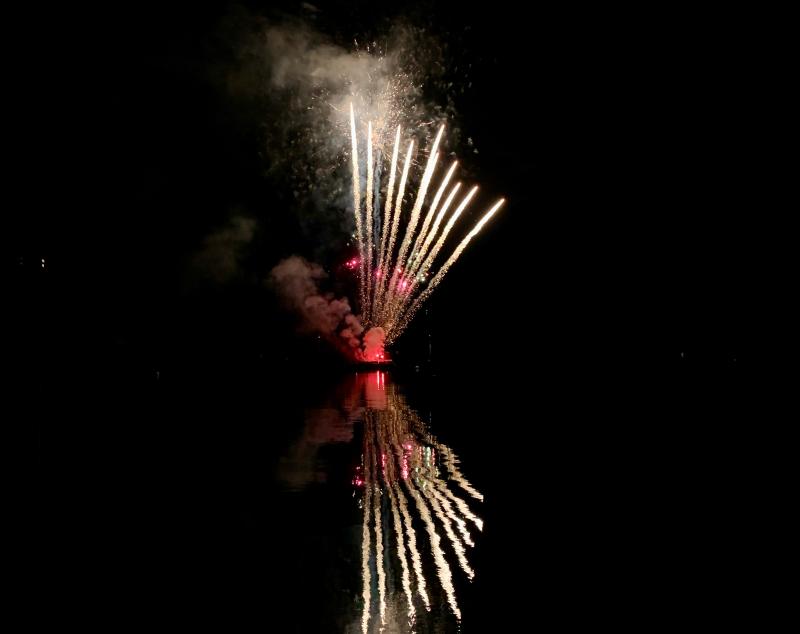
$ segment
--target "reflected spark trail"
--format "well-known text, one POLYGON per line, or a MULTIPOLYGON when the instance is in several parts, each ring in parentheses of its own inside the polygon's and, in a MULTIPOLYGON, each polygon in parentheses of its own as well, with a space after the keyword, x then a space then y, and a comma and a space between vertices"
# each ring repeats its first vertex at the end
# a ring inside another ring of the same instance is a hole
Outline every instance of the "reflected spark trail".
POLYGON ((483 528, 483 521, 475 515, 464 501, 456 496, 440 482, 435 482, 435 486, 448 498, 455 504, 462 515, 473 523, 477 527, 480 532, 483 528))
MULTIPOLYGON (((371 504, 372 490, 371 485, 367 484, 367 472, 364 470, 364 498, 362 503, 363 511, 362 536, 362 599, 363 603, 362 624, 362 631, 366 634, 369 620, 371 600, 371 574, 369 562, 370 556, 370 530, 369 525, 372 506, 371 504)), ((367 465, 371 463, 370 444, 365 443, 364 452, 364 461, 367 465)))
MULTIPOLYGON (((398 509, 397 499, 393 484, 396 480, 394 461, 389 453, 389 458, 385 462, 386 468, 384 472, 384 479, 385 487, 388 493, 394 521, 394 525, 397 542, 397 554, 401 565, 403 590, 406 595, 408 610, 409 622, 413 623, 416 612, 413 601, 413 594, 410 584, 410 577, 407 559, 404 546, 403 532, 400 520, 400 513, 398 509)), ((380 431, 383 438, 383 446, 391 449, 393 445, 394 423, 394 416, 392 416, 388 425, 383 425, 380 431)), ((425 594, 426 609, 429 608, 425 594)), ((413 532, 409 530, 409 535, 413 532)))
POLYGON ((476 499, 480 501, 484 499, 483 495, 475 489, 463 475, 456 466, 457 460, 451 449, 441 444, 436 444, 437 448, 445 459, 445 465, 450 475, 450 479, 456 482, 463 490, 476 499))
MULTIPOLYGON (((396 492, 408 537, 409 549, 411 554, 417 585, 417 590, 423 600, 426 610, 430 611, 430 603, 426 589, 426 584, 420 555, 416 545, 416 534, 413 528, 411 517, 408 510, 407 500, 397 480, 393 487, 396 492)), ((400 440, 396 416, 391 416, 389 428, 395 454, 400 468, 401 479, 406 480, 409 476, 409 466, 407 457, 403 454, 403 444, 400 440)))
MULTIPOLYGON (((376 567, 377 571, 379 595, 379 610, 381 625, 385 624, 385 596, 386 588, 382 534, 381 507, 381 492, 376 472, 377 468, 375 458, 378 454, 375 450, 375 433, 370 434, 370 441, 373 446, 372 456, 373 460, 370 468, 375 489, 373 493, 373 513, 375 522, 376 567)), ((385 455, 381 450, 379 455, 385 455)), ((369 426, 374 428, 374 423, 369 426)))
MULTIPOLYGON (((404 219, 403 203, 414 153, 414 140, 409 141, 396 197, 394 189, 402 130, 397 128, 394 143, 379 240, 375 239, 373 223, 373 202, 375 193, 380 191, 380 177, 375 177, 371 120, 367 126, 366 156, 367 188, 365 211, 361 210, 360 174, 355 114, 351 103, 351 129, 353 185, 353 199, 359 255, 359 276, 361 305, 365 326, 383 328, 386 343, 390 344, 400 336, 421 305, 426 301, 470 242, 483 228, 503 203, 502 199, 491 208, 459 244, 447 260, 437 270, 436 261, 450 233, 477 193, 477 185, 472 188, 448 219, 447 214, 461 184, 454 185, 440 209, 439 205, 457 168, 457 161, 453 163, 440 183, 419 227, 427 195, 440 159, 439 145, 443 137, 444 126, 440 127, 427 152, 428 156, 409 216, 404 219), (400 247, 395 251, 401 222, 405 223, 400 247), (362 223, 362 213, 367 216, 362 223)), ((380 130, 376 132, 381 139, 384 133, 380 130)))
POLYGON ((393 485, 387 485, 387 490, 390 500, 394 523, 395 534, 397 541, 397 552, 398 558, 401 564, 403 589, 407 599, 409 619, 413 622, 415 611, 413 600, 413 593, 411 589, 409 570, 404 541, 399 511, 393 485))
POLYGON ((426 504, 417 491, 412 481, 406 480, 405 485, 416 504, 429 536, 434 559, 438 575, 443 588, 447 596, 451 609, 459 621, 461 618, 461 613, 456 601, 450 568, 444 556, 441 546, 441 540, 435 529, 433 521, 426 504))
POLYGON ((428 459, 429 453, 425 453, 421 460, 422 465, 416 473, 418 480, 411 480, 416 484, 417 490, 421 492, 443 527, 446 535, 450 541, 455 552, 460 565, 467 574, 468 578, 473 579, 474 573, 466 558, 466 552, 460 540, 453 530, 450 519, 433 493, 431 483, 422 474, 431 470, 431 465, 428 459))
POLYGON ((448 479, 441 479, 436 463, 439 456, 443 459, 446 473, 453 476, 455 457, 449 449, 431 437, 425 424, 392 387, 384 382, 381 372, 363 382, 369 396, 364 414, 362 462, 353 483, 363 487, 362 566, 364 611, 362 615, 362 630, 367 633, 372 616, 381 631, 395 631, 404 627, 393 620, 403 614, 407 615, 406 627, 413 629, 418 612, 417 596, 427 612, 431 609, 430 581, 426 579, 419 540, 406 496, 413 498, 416 514, 424 528, 422 543, 427 544, 443 596, 455 618, 460 621, 461 614, 456 595, 453 573, 443 548, 448 543, 466 577, 471 580, 475 574, 468 561, 465 545, 475 545, 467 528, 467 520, 481 528, 483 523, 455 493, 448 488, 448 479), (381 514, 382 498, 388 502, 392 518, 385 531, 381 514), (401 580, 400 585, 387 587, 387 568, 399 565, 399 573, 393 573, 392 578, 401 580), (370 591, 373 578, 377 580, 377 605, 373 614, 370 591), (376 577, 372 576, 370 563, 374 552, 376 577), (385 399, 376 398, 376 391, 385 392, 385 399))
POLYGON ((448 518, 455 523, 462 538, 465 543, 470 546, 475 545, 471 538, 465 522, 455 513, 452 505, 448 499, 437 489, 437 485, 433 479, 426 480, 430 485, 429 489, 432 495, 441 506, 448 518))

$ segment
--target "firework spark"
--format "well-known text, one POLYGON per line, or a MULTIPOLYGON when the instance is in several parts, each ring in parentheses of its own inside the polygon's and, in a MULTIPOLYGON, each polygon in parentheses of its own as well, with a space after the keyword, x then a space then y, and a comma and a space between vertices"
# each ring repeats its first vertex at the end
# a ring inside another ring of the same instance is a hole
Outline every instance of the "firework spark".
MULTIPOLYGON (((418 415, 392 386, 385 384, 383 373, 377 372, 374 384, 370 379, 364 384, 385 394, 385 400, 373 400, 379 407, 367 405, 364 414, 362 463, 357 467, 353 483, 363 488, 362 561, 362 631, 368 632, 371 620, 379 630, 399 628, 389 618, 405 614, 409 629, 413 630, 418 608, 431 611, 428 589, 437 584, 444 593, 444 599, 457 620, 461 620, 461 611, 457 600, 454 576, 448 557, 452 555, 469 580, 475 574, 467 559, 467 546, 475 545, 467 528, 467 520, 482 530, 483 522, 470 509, 468 504, 448 488, 448 481, 454 480, 466 490, 465 481, 456 468, 457 459, 450 449, 433 438, 418 415), (438 584, 426 579, 416 531, 409 505, 413 506, 424 530, 420 541, 428 546, 438 584), (388 578, 401 579, 398 585, 386 583, 388 578), (438 461, 440 457, 446 478, 442 478, 438 461), (422 603, 415 603, 414 585, 422 603), (369 591, 377 580, 377 595, 369 591), (396 560, 399 564, 400 574, 392 566, 396 560), (386 505, 387 522, 382 519, 386 505), (372 572, 371 561, 376 563, 372 572)), ((483 497, 468 484, 472 497, 483 497)))
POLYGON ((495 203, 459 244, 445 262, 436 269, 436 260, 454 226, 475 197, 478 187, 473 186, 448 218, 448 212, 461 186, 458 182, 450 190, 440 209, 440 203, 457 168, 457 161, 453 163, 441 181, 420 225, 427 194, 438 166, 440 155, 439 147, 445 128, 440 127, 428 151, 428 156, 410 213, 404 220, 403 206, 411 165, 414 161, 414 140, 409 142, 396 195, 394 191, 401 138, 400 126, 396 131, 389 173, 383 217, 373 220, 373 200, 376 192, 380 193, 380 170, 376 170, 373 155, 373 125, 368 121, 366 147, 367 175, 365 208, 362 212, 356 116, 351 103, 350 116, 353 180, 353 204, 359 255, 359 278, 362 313, 366 327, 381 327, 387 343, 392 343, 407 327, 421 305, 428 298, 469 244, 504 203, 503 199, 495 203), (396 250, 401 222, 405 222, 403 236, 396 250))

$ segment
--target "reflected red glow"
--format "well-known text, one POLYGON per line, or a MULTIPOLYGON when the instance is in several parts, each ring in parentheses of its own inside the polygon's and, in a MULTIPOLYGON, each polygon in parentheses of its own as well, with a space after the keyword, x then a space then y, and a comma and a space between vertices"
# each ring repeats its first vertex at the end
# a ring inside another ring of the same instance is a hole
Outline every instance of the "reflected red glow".
POLYGON ((363 388, 363 394, 368 408, 379 410, 385 409, 387 404, 385 386, 384 372, 380 371, 375 371, 366 373, 360 373, 355 377, 354 396, 359 397, 363 388))

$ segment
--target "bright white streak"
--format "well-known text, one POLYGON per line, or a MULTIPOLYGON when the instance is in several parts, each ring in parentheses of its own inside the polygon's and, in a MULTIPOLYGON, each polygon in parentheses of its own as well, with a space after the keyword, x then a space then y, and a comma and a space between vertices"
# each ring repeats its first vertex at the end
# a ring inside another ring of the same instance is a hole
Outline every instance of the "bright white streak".
POLYGON ((395 283, 398 276, 405 266, 405 258, 418 223, 420 214, 429 185, 438 160, 438 148, 445 126, 441 126, 434 141, 418 192, 416 200, 412 210, 403 240, 400 247, 390 286, 390 291, 393 295, 395 291, 395 283))
MULTIPOLYGON (((439 284, 450 268, 457 260, 466 248, 470 242, 480 231, 505 202, 505 199, 500 199, 482 218, 461 242, 450 257, 439 270, 431 281, 426 289, 416 298, 410 308, 405 315, 400 315, 397 324, 397 329, 390 334, 392 341, 401 334, 415 314, 421 304, 426 300, 439 284)), ((386 340, 389 341, 389 335, 386 340)))
POLYGON ((445 227, 430 253, 426 258, 421 267, 423 272, 429 268, 443 246, 445 241, 453 227, 467 206, 471 201, 478 189, 477 185, 472 188, 459 205, 445 226, 445 227))
POLYGON ((365 446, 364 461, 364 480, 365 496, 363 502, 362 547, 362 599, 363 603, 362 622, 362 630, 364 634, 367 634, 370 614, 371 600, 371 572, 369 564, 370 548, 370 530, 369 525, 372 507, 371 496, 371 483, 367 481, 368 477, 370 456, 369 455, 369 448, 365 446))
MULTIPOLYGON (((421 557, 416 544, 416 535, 408 508, 406 498, 400 485, 394 484, 408 538, 409 550, 411 554, 413 568, 417 582, 417 591, 425 604, 426 610, 430 611, 430 601, 426 589, 426 582, 422 566, 421 557)), ((402 448, 403 444, 398 429, 399 425, 397 416, 391 419, 391 428, 394 441, 394 451, 401 474, 403 470, 403 462, 405 458, 402 448)))
POLYGON ((425 271, 422 265, 427 259, 426 256, 428 252, 430 245, 435 237, 440 225, 461 185, 461 183, 456 183, 436 217, 432 227, 420 249, 420 255, 417 263, 414 269, 415 273, 420 270, 425 274, 425 271))
POLYGON ((450 475, 450 479, 456 482, 463 490, 476 499, 480 501, 484 501, 484 496, 473 487, 456 466, 458 459, 449 447, 441 444, 437 443, 436 447, 444 459, 445 466, 450 475))
POLYGON ((481 531, 483 527, 483 520, 478 517, 472 512, 467 504, 460 498, 452 493, 441 481, 437 481, 437 485, 440 491, 454 503, 455 503, 462 515, 468 519, 481 531))
POLYGON ((405 495, 399 485, 395 485, 401 513, 408 537, 409 550, 411 554, 413 566, 417 581, 417 590, 424 602, 427 610, 430 610, 430 602, 426 590, 426 583, 422 567, 421 557, 416 544, 416 535, 408 509, 405 495))
MULTIPOLYGON (((423 275, 427 271, 442 248, 449 234, 456 222, 478 190, 477 185, 472 188, 459 205, 449 220, 444 229, 420 268, 423 275)), ((391 337, 393 341, 394 336, 392 332, 394 326, 400 323, 403 330, 409 318, 405 319, 403 317, 405 310, 418 284, 416 278, 411 281, 411 287, 405 294, 400 296, 400 300, 399 305, 393 307, 392 314, 394 318, 390 325, 387 340, 391 337)), ((438 276, 437 274, 423 293, 429 293, 434 283, 438 276)))
POLYGON ((366 220, 365 227, 367 240, 365 245, 366 253, 366 303, 362 304, 362 310, 367 320, 369 320, 371 309, 372 279, 373 259, 373 165, 372 142, 372 123, 368 121, 367 146, 367 180, 366 203, 366 220))
MULTIPOLYGON (((411 161, 414 143, 413 139, 409 144, 405 159, 396 201, 385 258, 385 264, 387 268, 391 265, 393 252, 396 240, 396 236, 400 218, 404 193, 411 161)), ((381 279, 381 286, 379 290, 380 296, 377 301, 381 302, 385 296, 387 282, 388 278, 387 271, 383 271, 381 279)))
POLYGON ((351 136, 352 144, 352 162, 353 172, 352 176, 353 186, 353 198, 356 229, 356 234, 359 252, 359 268, 360 292, 361 306, 364 307, 366 302, 365 283, 365 258, 362 221, 360 210, 360 181, 358 159, 357 142, 355 120, 353 105, 351 101, 350 108, 351 136))
POLYGON ((459 564, 471 580, 474 576, 474 572, 467 561, 465 549, 459 538, 453 530, 450 519, 443 509, 437 498, 433 492, 433 488, 427 482, 423 482, 423 486, 420 488, 427 499, 436 515, 444 528, 445 532, 451 543, 456 554, 459 564))
POLYGON ((394 188, 396 177, 396 170, 399 151, 401 128, 398 126, 395 139, 391 162, 390 172, 382 225, 380 246, 378 258, 378 275, 380 276, 376 284, 375 292, 373 298, 373 316, 378 312, 378 304, 380 283, 385 274, 385 255, 386 245, 391 219, 391 214, 393 199, 394 188))
MULTIPOLYGON (((375 435, 377 432, 375 429, 375 423, 373 420, 373 432, 370 436, 370 441, 373 446, 372 466, 371 471, 374 475, 372 484, 375 488, 373 495, 373 513, 375 520, 374 529, 375 533, 376 555, 376 565, 378 581, 379 607, 379 613, 382 625, 385 624, 385 612, 386 606, 385 601, 386 583, 384 565, 384 558, 382 538, 381 503, 381 498, 380 485, 377 473, 377 459, 378 455, 375 451, 375 435)), ((380 449, 379 443, 376 449, 380 449)))
POLYGON ((424 258, 425 248, 429 241, 426 240, 428 228, 436 213, 440 201, 458 164, 456 160, 451 166, 441 184, 431 204, 427 213, 421 229, 415 241, 415 249, 410 256, 409 277, 413 276, 424 258))
POLYGON ((428 533, 438 576, 447 596, 451 609, 459 621, 461 620, 461 613, 457 603, 450 567, 445 558, 441 545, 441 539, 436 530, 431 515, 423 498, 417 491, 413 482, 410 478, 404 482, 411 496, 415 501, 420 515, 428 533))
POLYGON ((403 590, 407 598, 409 618, 413 620, 415 615, 415 610, 413 602, 413 594, 411 589, 408 563, 406 555, 403 534, 397 502, 392 485, 387 482, 387 490, 389 495, 394 522, 394 526, 397 542, 397 552, 401 565, 403 590))
POLYGON ((465 543, 470 546, 475 546, 473 542, 466 523, 455 511, 451 502, 439 489, 436 482, 432 480, 432 486, 431 491, 442 506, 448 516, 456 525, 465 543))

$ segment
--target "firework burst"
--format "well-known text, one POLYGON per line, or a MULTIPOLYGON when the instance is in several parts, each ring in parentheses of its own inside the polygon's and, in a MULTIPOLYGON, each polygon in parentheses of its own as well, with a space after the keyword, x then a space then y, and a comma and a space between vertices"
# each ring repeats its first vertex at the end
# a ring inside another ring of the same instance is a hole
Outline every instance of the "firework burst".
POLYGON ((505 202, 501 198, 484 214, 443 263, 436 263, 450 233, 477 193, 478 187, 474 186, 459 199, 462 183, 450 184, 458 165, 453 162, 434 188, 436 192, 429 204, 426 199, 439 165, 439 147, 445 127, 440 127, 428 150, 428 157, 409 212, 404 211, 403 206, 414 150, 414 140, 409 142, 404 157, 398 188, 395 192, 402 137, 401 127, 396 128, 382 218, 375 208, 375 199, 380 193, 380 169, 375 169, 376 161, 382 161, 382 152, 373 152, 373 122, 367 122, 365 142, 366 150, 366 200, 362 201, 359 156, 359 137, 356 116, 351 104, 350 111, 350 128, 352 151, 353 206, 359 257, 359 282, 362 319, 368 328, 380 328, 389 344, 403 333, 421 305, 425 302, 473 239, 505 202), (447 215, 455 203, 455 211, 447 215))

